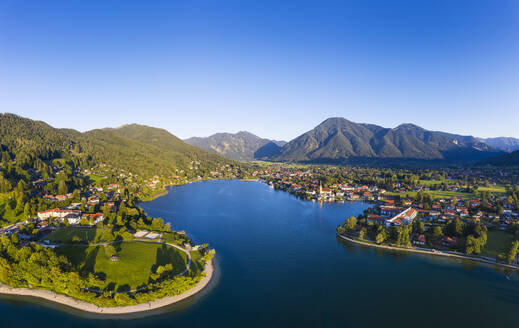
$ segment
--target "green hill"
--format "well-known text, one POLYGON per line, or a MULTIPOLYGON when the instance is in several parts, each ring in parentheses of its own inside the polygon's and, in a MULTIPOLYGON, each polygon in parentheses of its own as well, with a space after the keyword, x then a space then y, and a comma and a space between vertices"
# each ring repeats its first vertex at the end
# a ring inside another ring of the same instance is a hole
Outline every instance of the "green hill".
POLYGON ((62 159, 73 162, 75 166, 85 168, 101 163, 108 164, 145 176, 167 174, 172 174, 181 170, 188 172, 193 162, 198 162, 199 170, 196 174, 200 174, 214 169, 224 164, 232 164, 233 162, 220 156, 208 153, 185 143, 165 130, 137 125, 130 125, 115 129, 98 129, 83 133, 70 129, 56 129, 41 121, 35 121, 12 114, 0 114, 0 146, 5 160, 16 158, 17 162, 22 161, 31 166, 37 161, 46 162, 57 159, 62 159))

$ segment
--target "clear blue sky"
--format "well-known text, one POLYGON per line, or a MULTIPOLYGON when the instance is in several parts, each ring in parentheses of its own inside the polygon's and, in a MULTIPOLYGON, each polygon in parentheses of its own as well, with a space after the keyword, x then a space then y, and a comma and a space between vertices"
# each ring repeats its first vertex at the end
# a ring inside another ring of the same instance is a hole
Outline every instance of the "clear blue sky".
POLYGON ((43 120, 56 127, 71 127, 80 131, 135 122, 165 128, 180 137, 206 136, 216 132, 247 130, 264 137, 289 140, 310 129, 328 117, 340 116, 356 122, 374 123, 391 128, 408 121, 428 129, 480 136, 519 136, 519 1, 447 0, 415 1, 384 0, 332 1, 163 1, 44 1, 0 0, 0 111, 43 120))

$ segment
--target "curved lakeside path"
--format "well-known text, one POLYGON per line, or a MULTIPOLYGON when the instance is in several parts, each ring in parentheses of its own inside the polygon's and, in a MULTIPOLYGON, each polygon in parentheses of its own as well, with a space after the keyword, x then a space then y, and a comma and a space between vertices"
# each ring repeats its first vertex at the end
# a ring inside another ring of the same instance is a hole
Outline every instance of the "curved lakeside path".
POLYGON ((336 235, 340 238, 356 244, 371 247, 387 249, 391 250, 411 252, 432 255, 463 259, 495 265, 517 270, 519 270, 519 266, 502 263, 497 262, 478 257, 472 257, 467 255, 463 255, 452 252, 446 251, 432 251, 428 249, 424 248, 413 247, 407 248, 396 247, 387 245, 381 245, 373 243, 364 242, 338 233, 336 231, 336 235))
MULTIPOLYGON (((173 304, 185 299, 199 292, 209 284, 213 276, 214 270, 213 259, 205 264, 204 269, 205 275, 195 286, 181 294, 162 298, 152 301, 135 305, 116 307, 102 307, 65 295, 48 290, 42 289, 18 288, 5 285, 0 283, 0 294, 23 296, 29 296, 48 300, 52 302, 61 304, 72 308, 91 313, 112 315, 123 314, 128 314, 153 310, 173 304)), ((188 257, 188 261, 185 270, 175 276, 183 275, 189 270, 191 263, 191 256, 189 251, 177 245, 167 243, 143 240, 135 240, 132 242, 142 242, 162 244, 174 247, 186 253, 188 257)), ((97 245, 86 245, 76 244, 73 246, 95 246, 97 245)), ((111 242, 107 243, 100 243, 97 246, 114 243, 111 242)), ((124 291, 127 292, 135 292, 140 290, 124 291)), ((90 290, 94 292, 99 291, 90 290)))

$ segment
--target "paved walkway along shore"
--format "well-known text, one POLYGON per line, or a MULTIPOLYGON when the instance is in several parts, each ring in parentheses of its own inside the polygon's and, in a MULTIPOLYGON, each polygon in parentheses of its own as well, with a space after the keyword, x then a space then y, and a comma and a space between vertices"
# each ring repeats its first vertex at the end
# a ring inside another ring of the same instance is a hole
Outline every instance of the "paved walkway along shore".
POLYGON ((464 259, 479 262, 495 265, 517 270, 519 269, 519 266, 511 265, 488 260, 481 258, 458 254, 452 252, 438 251, 432 251, 427 249, 414 247, 407 248, 403 248, 364 242, 338 233, 335 234, 340 238, 348 241, 354 243, 370 247, 380 248, 392 250, 418 253, 430 255, 442 256, 447 257, 464 259))
POLYGON ((23 296, 32 296, 68 306, 72 308, 87 312, 101 314, 128 314, 153 310, 176 303, 197 293, 206 287, 213 277, 214 269, 213 261, 212 260, 205 264, 204 271, 206 274, 197 285, 183 293, 175 296, 166 297, 149 302, 135 305, 118 307, 99 307, 93 304, 47 290, 23 288, 16 288, 0 284, 0 293, 5 294, 23 296))

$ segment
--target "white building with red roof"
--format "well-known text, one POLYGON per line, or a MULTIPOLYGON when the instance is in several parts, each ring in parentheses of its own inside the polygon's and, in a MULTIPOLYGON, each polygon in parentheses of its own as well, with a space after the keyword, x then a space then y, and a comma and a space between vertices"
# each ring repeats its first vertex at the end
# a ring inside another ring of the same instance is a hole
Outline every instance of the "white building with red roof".
POLYGON ((418 212, 417 210, 411 207, 410 207, 398 214, 392 218, 386 221, 386 227, 393 226, 398 226, 410 224, 415 217, 417 216, 418 212))
POLYGON ((58 218, 62 220, 66 220, 71 224, 78 224, 81 216, 81 211, 77 210, 62 209, 58 208, 54 208, 54 209, 45 210, 45 211, 38 212, 38 218, 41 220, 45 220, 51 218, 58 218))

